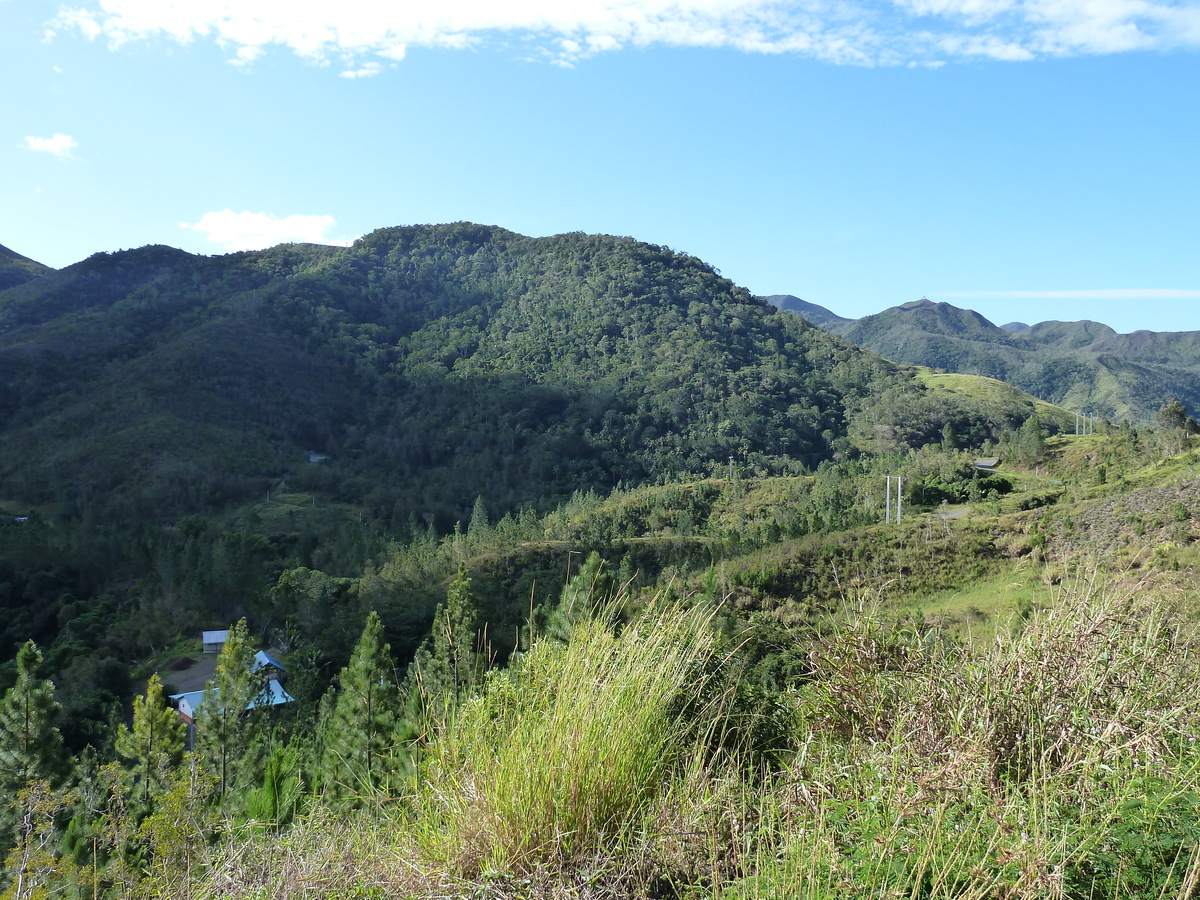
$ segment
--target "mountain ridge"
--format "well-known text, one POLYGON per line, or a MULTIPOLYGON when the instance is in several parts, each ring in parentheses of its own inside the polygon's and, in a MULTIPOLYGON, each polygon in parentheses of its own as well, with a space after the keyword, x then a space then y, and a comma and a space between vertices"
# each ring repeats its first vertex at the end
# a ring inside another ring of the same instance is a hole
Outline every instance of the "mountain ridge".
POLYGON ((977 312, 922 298, 857 319, 825 322, 819 326, 897 362, 985 376, 1007 381, 1047 402, 1070 405, 1082 412, 1149 423, 1164 404, 1175 397, 1192 409, 1200 405, 1200 332, 1153 332, 1141 330, 1123 336, 1106 324, 1089 320, 1066 322, 1050 320, 1030 325, 1018 322, 998 327, 977 312))

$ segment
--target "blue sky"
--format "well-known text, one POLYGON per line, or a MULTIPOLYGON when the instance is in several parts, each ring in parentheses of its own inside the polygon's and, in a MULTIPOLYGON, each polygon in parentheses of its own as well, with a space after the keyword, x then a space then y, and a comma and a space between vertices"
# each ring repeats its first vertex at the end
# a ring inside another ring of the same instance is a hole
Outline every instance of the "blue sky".
POLYGON ((697 255, 758 294, 791 293, 851 317, 923 297, 978 310, 994 322, 1094 318, 1122 330, 1200 330, 1200 3, 1180 0, 895 0, 891 2, 727 0, 551 0, 303 3, 262 0, 0 0, 0 123, 0 244, 56 267, 98 252, 161 243, 209 254, 294 240, 341 242, 389 225, 473 220, 537 236, 573 230, 625 234, 697 255))

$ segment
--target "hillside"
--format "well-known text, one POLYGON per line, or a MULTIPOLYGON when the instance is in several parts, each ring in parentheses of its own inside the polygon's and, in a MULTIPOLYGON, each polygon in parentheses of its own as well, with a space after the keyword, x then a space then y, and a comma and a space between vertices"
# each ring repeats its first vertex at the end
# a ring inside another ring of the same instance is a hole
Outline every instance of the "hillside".
POLYGON ((893 442, 922 443, 962 410, 927 410, 927 419, 913 418, 923 388, 893 366, 751 296, 699 260, 626 238, 571 234, 535 240, 492 227, 459 224, 377 230, 347 249, 299 245, 205 259, 161 246, 101 255, 0 294, 0 369, 7 373, 0 412, 0 497, 74 516, 93 506, 112 520, 215 510, 262 496, 281 484, 367 507, 370 517, 397 526, 430 514, 447 530, 482 495, 494 510, 686 472, 704 473, 734 457, 751 465, 783 469, 893 442), (857 412, 870 406, 869 427, 857 412))
POLYGON ((797 313, 813 324, 823 326, 827 324, 850 321, 839 316, 824 307, 803 300, 791 295, 771 295, 764 298, 780 309, 785 311, 797 313))
MULTIPOLYGON (((449 534, 476 541, 492 523, 512 542, 536 544, 546 535, 537 518, 576 498, 721 476, 764 478, 861 469, 867 458, 942 442, 948 430, 965 449, 1017 433, 1034 408, 1021 400, 930 389, 917 376, 750 295, 699 260, 627 238, 571 234, 534 240, 498 228, 461 224, 383 229, 346 248, 298 245, 210 258, 160 246, 100 255, 0 293, 0 667, 30 638, 42 645, 69 704, 72 747, 98 739, 111 706, 129 691, 129 663, 173 644, 181 634, 249 616, 265 634, 287 633, 311 647, 314 669, 329 677, 346 656, 366 605, 382 611, 397 652, 410 659, 455 568, 420 557, 394 579, 349 582, 386 563, 398 543, 423 548, 449 534), (295 591, 277 585, 289 570, 309 571, 295 591)), ((876 515, 873 507, 831 490, 793 496, 789 511, 740 528, 737 514, 708 534, 700 506, 676 524, 689 546, 645 551, 623 524, 604 532, 635 541, 618 554, 650 577, 671 566, 703 564, 724 546, 816 531, 876 515)), ((491 622, 505 630, 520 624, 532 598, 545 602, 567 548, 558 545, 504 564, 490 580, 491 622)))
MULTIPOLYGON (((391 547, 354 579, 302 567, 285 570, 254 610, 263 621, 286 616, 289 707, 270 716, 253 710, 222 734, 215 714, 200 717, 195 753, 185 753, 182 727, 152 681, 131 715, 119 702, 96 733, 99 761, 120 760, 97 772, 92 751, 82 754, 68 792, 55 774, 18 796, 28 824, 7 862, 7 876, 65 894, 218 897, 445 896, 810 898, 892 896, 1041 898, 1047 895, 1144 899, 1186 895, 1200 877, 1196 604, 1197 439, 1123 427, 1048 438, 1031 462, 983 475, 968 452, 941 447, 842 461, 796 477, 757 477, 743 473, 576 496, 540 519, 528 514, 391 547), (425 636, 401 612, 422 582, 443 603, 425 636), (905 519, 885 524, 879 486, 903 476, 905 519)), ((1028 400, 1002 384, 921 373, 951 390, 1006 403, 1028 400)), ((215 663, 228 679, 252 649, 245 635, 215 663)), ((154 659, 168 681, 178 654, 199 654, 196 636, 154 659)), ((49 660, 75 654, 96 623, 86 621, 49 660)), ((75 672, 69 667, 35 696, 65 697, 75 672)))
MULTIPOLYGON (((1200 709, 1195 698, 1200 448, 1185 421, 1148 431, 1124 423, 1076 436, 1072 414, 992 378, 897 366, 748 295, 697 260, 628 239, 574 235, 534 240, 490 227, 460 225, 381 230, 348 249, 300 246, 206 260, 160 246, 98 257, 0 293, 0 361, 7 376, 0 462, 0 740, 23 712, 38 740, 0 758, 0 786, 16 801, 0 813, 1 880, 52 896, 628 898, 1026 897, 1183 897, 1200 879, 1200 709), (198 668, 200 628, 235 626, 212 670, 224 705, 198 705, 194 750, 164 699, 198 668), (252 652, 263 646, 283 662, 289 703, 261 709, 252 652)), ((949 313, 925 328, 987 334, 986 320, 949 313)))
POLYGON ((52 269, 0 245, 0 291, 22 284, 53 271, 52 269))
POLYGON ((1041 399, 1083 413, 1119 420, 1152 422, 1155 412, 1174 397, 1192 409, 1200 405, 1200 332, 1156 333, 1141 331, 1126 336, 1099 322, 1044 322, 1028 327, 1013 322, 1000 328, 975 312, 922 299, 855 320, 825 320, 819 326, 897 362, 922 365, 957 373, 981 375, 1005 381, 1041 399))

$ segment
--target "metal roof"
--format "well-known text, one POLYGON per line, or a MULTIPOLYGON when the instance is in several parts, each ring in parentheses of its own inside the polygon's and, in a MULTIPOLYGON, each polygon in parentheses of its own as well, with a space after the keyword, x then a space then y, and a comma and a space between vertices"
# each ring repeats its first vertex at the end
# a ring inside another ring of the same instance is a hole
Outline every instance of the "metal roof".
MULTIPOLYGON (((294 702, 294 698, 289 695, 277 680, 271 679, 266 684, 266 695, 254 699, 246 706, 247 711, 263 705, 273 707, 294 702)), ((208 692, 204 690, 196 691, 170 695, 170 699, 175 700, 182 711, 187 712, 184 708, 184 704, 191 710, 190 714, 194 717, 198 709, 204 701, 208 692)))

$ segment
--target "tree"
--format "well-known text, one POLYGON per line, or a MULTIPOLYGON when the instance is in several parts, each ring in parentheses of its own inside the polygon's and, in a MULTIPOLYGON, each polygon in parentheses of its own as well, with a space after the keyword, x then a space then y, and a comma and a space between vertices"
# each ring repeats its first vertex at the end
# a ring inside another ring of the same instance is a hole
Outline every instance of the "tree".
POLYGON ((132 764, 134 778, 141 781, 142 801, 148 805, 152 794, 161 789, 170 770, 181 761, 185 747, 185 727, 177 712, 169 707, 164 699, 162 681, 155 673, 150 678, 145 695, 135 698, 132 724, 121 727, 116 738, 116 752, 132 764))
POLYGON ((1156 414, 1156 420, 1160 427, 1169 431, 1192 431, 1195 427, 1195 422, 1188 417, 1186 407, 1177 399, 1173 398, 1164 404, 1156 414), (1188 427, 1190 422, 1192 428, 1188 427))
POLYGON ((1156 413, 1156 420, 1163 433, 1167 446, 1168 452, 1175 453, 1186 447, 1187 435, 1198 433, 1200 429, 1195 420, 1188 416, 1186 408, 1181 402, 1173 398, 1156 413))
POLYGON ((37 677, 43 656, 33 641, 27 641, 17 654, 17 680, 0 701, 0 795, 14 797, 32 780, 44 780, 54 784, 59 782, 66 769, 66 761, 61 735, 56 725, 61 709, 54 696, 54 684, 37 677))
POLYGON ((201 755, 217 777, 219 795, 223 797, 229 786, 238 776, 254 735, 255 717, 247 712, 255 704, 264 700, 266 695, 265 677, 262 672, 252 672, 254 656, 247 633, 246 623, 243 618, 231 629, 217 663, 213 678, 206 686, 205 696, 199 706, 196 722, 197 747, 201 755))
POLYGON ((377 612, 371 611, 349 663, 340 673, 335 703, 324 727, 323 768, 327 784, 338 792, 347 791, 360 795, 380 786, 387 771, 386 759, 394 742, 400 704, 400 695, 389 645, 382 642, 382 628, 377 612))
POLYGON ((470 581, 464 566, 460 564, 456 578, 448 587, 446 603, 437 605, 431 633, 414 657, 409 676, 415 684, 426 710, 436 715, 445 713, 461 699, 468 688, 478 682, 485 665, 485 656, 481 651, 478 629, 478 598, 470 591, 470 581))
POLYGON ((952 423, 947 421, 944 426, 942 432, 941 445, 943 450, 950 451, 958 448, 958 442, 952 423))
POLYGON ((1045 451, 1045 441, 1041 422, 1038 416, 1034 414, 1029 416, 1017 431, 1012 439, 1011 446, 1016 462, 1028 466, 1035 465, 1045 451))
POLYGON ((575 625, 592 617, 597 610, 612 600, 619 589, 605 560, 594 550, 587 558, 576 575, 569 580, 561 592, 559 603, 551 615, 547 624, 547 631, 550 637, 567 642, 575 625))
POLYGON ((479 539, 488 531, 489 525, 488 513, 483 497, 479 496, 475 500, 467 532, 468 537, 474 539, 479 539))

